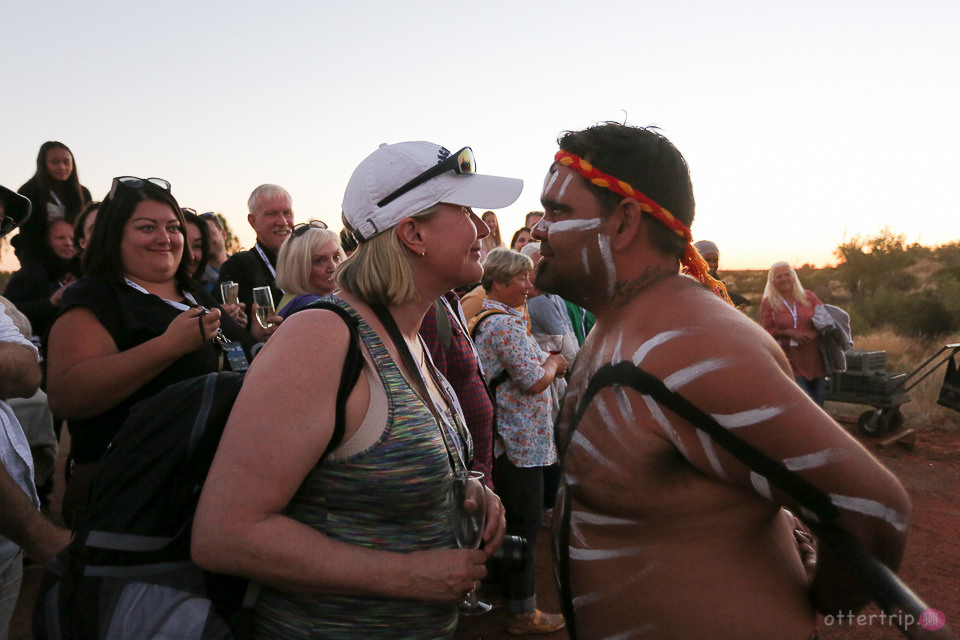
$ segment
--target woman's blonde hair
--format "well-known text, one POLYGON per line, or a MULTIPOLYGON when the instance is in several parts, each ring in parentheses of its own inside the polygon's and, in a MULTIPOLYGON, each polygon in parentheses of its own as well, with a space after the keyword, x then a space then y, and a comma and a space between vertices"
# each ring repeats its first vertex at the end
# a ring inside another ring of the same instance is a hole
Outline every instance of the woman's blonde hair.
POLYGON ((499 222, 495 212, 488 210, 481 215, 481 220, 486 223, 485 219, 489 216, 498 222, 495 230, 490 230, 489 234, 481 240, 481 241, 488 250, 503 246, 499 222))
POLYGON ((329 243, 334 243, 340 252, 339 235, 331 230, 311 227, 299 235, 291 235, 282 245, 278 255, 276 269, 276 283, 285 293, 298 295, 314 293, 311 288, 310 281, 313 255, 329 243))
POLYGON ((787 267, 792 275, 793 285, 790 298, 800 305, 807 306, 811 303, 807 299, 805 291, 794 268, 788 262, 777 262, 772 265, 768 273, 767 281, 763 295, 763 299, 769 299, 772 308, 776 308, 780 306, 786 306, 786 302, 784 298, 776 288, 773 282, 775 269, 782 267, 787 267))
POLYGON ((533 271, 534 266, 531 258, 516 251, 502 247, 498 247, 490 251, 483 264, 484 270, 481 285, 486 292, 490 291, 494 282, 507 283, 515 276, 533 271))
MULTIPOLYGON (((360 242, 354 253, 342 262, 336 274, 338 288, 356 295, 371 305, 403 305, 418 301, 411 251, 399 241, 396 225, 364 242, 360 242)), ((438 207, 434 206, 413 217, 425 217, 434 213, 438 207)), ((350 227, 344 219, 344 227, 350 227)))

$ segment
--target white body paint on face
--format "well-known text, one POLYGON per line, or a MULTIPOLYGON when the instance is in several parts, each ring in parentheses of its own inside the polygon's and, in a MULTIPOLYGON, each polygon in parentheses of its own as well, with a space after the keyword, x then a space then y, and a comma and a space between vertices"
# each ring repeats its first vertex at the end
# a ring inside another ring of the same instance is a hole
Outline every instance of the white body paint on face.
POLYGON ((897 531, 904 532, 907 528, 907 518, 893 509, 874 500, 834 494, 830 494, 831 502, 836 506, 846 510, 881 519, 893 526, 897 531))
POLYGON ((549 222, 544 229, 550 238, 555 234, 573 231, 583 231, 598 228, 603 221, 599 218, 585 220, 579 219, 565 220, 554 222, 549 222))
POLYGON ((782 408, 778 407, 762 407, 757 409, 749 410, 733 414, 712 414, 714 419, 723 426, 730 429, 753 425, 770 419, 782 413, 782 408))
POLYGON ((729 479, 723 468, 718 458, 712 439, 704 432, 698 429, 697 434, 711 467, 717 475, 723 479, 729 479))
POLYGON ((598 244, 600 252, 607 270, 607 281, 608 297, 612 298, 615 286, 616 278, 616 272, 611 253, 609 236, 602 234, 598 236, 598 244))
POLYGON ((585 276, 590 274, 590 268, 588 258, 588 251, 587 247, 583 247, 581 251, 581 255, 583 268, 585 276))
POLYGON ((815 468, 843 459, 847 454, 842 450, 835 448, 829 448, 824 450, 802 456, 784 459, 783 463, 788 470, 793 471, 815 468))
POLYGON ((751 470, 750 475, 751 483, 756 491, 762 496, 768 500, 772 499, 772 496, 768 480, 763 476, 751 470))
POLYGON ((705 374, 726 367, 730 363, 729 359, 723 358, 717 358, 703 361, 680 370, 664 378, 663 382, 670 390, 675 391, 692 381, 705 374))
POLYGON ((639 366, 643 359, 655 348, 677 337, 681 336, 686 332, 683 330, 672 330, 657 334, 642 344, 634 354, 632 360, 635 365, 639 366))
POLYGON ((545 178, 545 183, 542 192, 543 197, 546 197, 549 193, 550 190, 556 181, 559 175, 559 171, 554 171, 545 178))
POLYGON ((557 199, 561 199, 564 195, 566 190, 574 175, 571 171, 561 184, 560 189, 558 193, 557 199))

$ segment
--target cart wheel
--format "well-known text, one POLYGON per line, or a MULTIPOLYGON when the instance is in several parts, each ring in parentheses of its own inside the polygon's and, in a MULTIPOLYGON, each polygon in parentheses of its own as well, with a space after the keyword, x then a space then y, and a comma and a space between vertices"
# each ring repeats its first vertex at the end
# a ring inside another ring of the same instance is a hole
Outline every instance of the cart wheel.
POLYGON ((902 413, 899 409, 899 407, 893 407, 895 408, 882 410, 888 421, 888 431, 893 432, 899 431, 903 427, 904 421, 904 417, 902 413))
POLYGON ((869 410, 862 413, 859 417, 857 423, 858 431, 863 435, 871 437, 879 437, 886 433, 890 423, 889 416, 885 414, 882 410, 869 410))

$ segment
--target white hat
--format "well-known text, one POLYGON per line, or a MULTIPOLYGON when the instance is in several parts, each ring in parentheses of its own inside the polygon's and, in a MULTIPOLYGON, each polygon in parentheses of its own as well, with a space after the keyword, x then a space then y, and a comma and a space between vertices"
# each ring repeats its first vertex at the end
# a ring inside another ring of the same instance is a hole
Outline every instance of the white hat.
POLYGON ((489 209, 501 208, 510 205, 519 197, 523 184, 522 180, 469 173, 459 174, 451 170, 432 178, 381 206, 376 204, 400 187, 451 156, 449 150, 437 144, 417 141, 389 145, 384 144, 362 161, 353 173, 347 185, 342 206, 344 220, 352 229, 357 240, 365 241, 394 226, 404 218, 415 215, 441 203, 489 209))

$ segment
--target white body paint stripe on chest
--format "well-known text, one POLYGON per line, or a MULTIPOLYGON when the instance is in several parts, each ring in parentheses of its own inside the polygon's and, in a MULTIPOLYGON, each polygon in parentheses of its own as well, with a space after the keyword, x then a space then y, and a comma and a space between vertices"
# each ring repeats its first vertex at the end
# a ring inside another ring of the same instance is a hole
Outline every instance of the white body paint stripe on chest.
POLYGON ((765 477, 751 470, 750 475, 750 481, 756 491, 762 496, 768 500, 772 498, 769 482, 765 477))
POLYGON ((704 374, 729 366, 730 360, 725 358, 718 358, 705 360, 680 370, 664 378, 663 382, 672 392, 680 388, 704 374))
POLYGON ((616 466, 608 459, 578 430, 573 436, 571 442, 571 446, 577 445, 584 450, 604 466, 608 469, 615 470, 616 466))
POLYGON ((829 448, 824 450, 797 457, 787 458, 782 461, 788 470, 797 471, 806 469, 815 468, 843 459, 847 454, 840 449, 834 448, 829 448))
POLYGON ((644 357, 650 353, 655 348, 671 340, 684 334, 685 330, 672 330, 657 334, 642 344, 633 355, 632 360, 634 364, 639 366, 644 357))
POLYGON ((882 519, 900 532, 907 531, 907 518, 893 509, 875 500, 834 494, 830 494, 831 502, 839 508, 882 519))
POLYGON ((732 414, 712 414, 713 418, 721 425, 726 428, 731 429, 757 424, 770 419, 782 413, 782 408, 778 407, 762 407, 755 409, 749 410, 732 414))
POLYGON ((636 547, 631 547, 623 549, 586 549, 569 547, 569 554, 571 559, 583 561, 598 561, 633 556, 640 553, 640 549, 636 547))
POLYGON ((717 473, 721 478, 726 479, 728 478, 717 456, 713 441, 708 434, 698 429, 697 434, 703 447, 705 453, 709 462, 715 473, 717 473))

